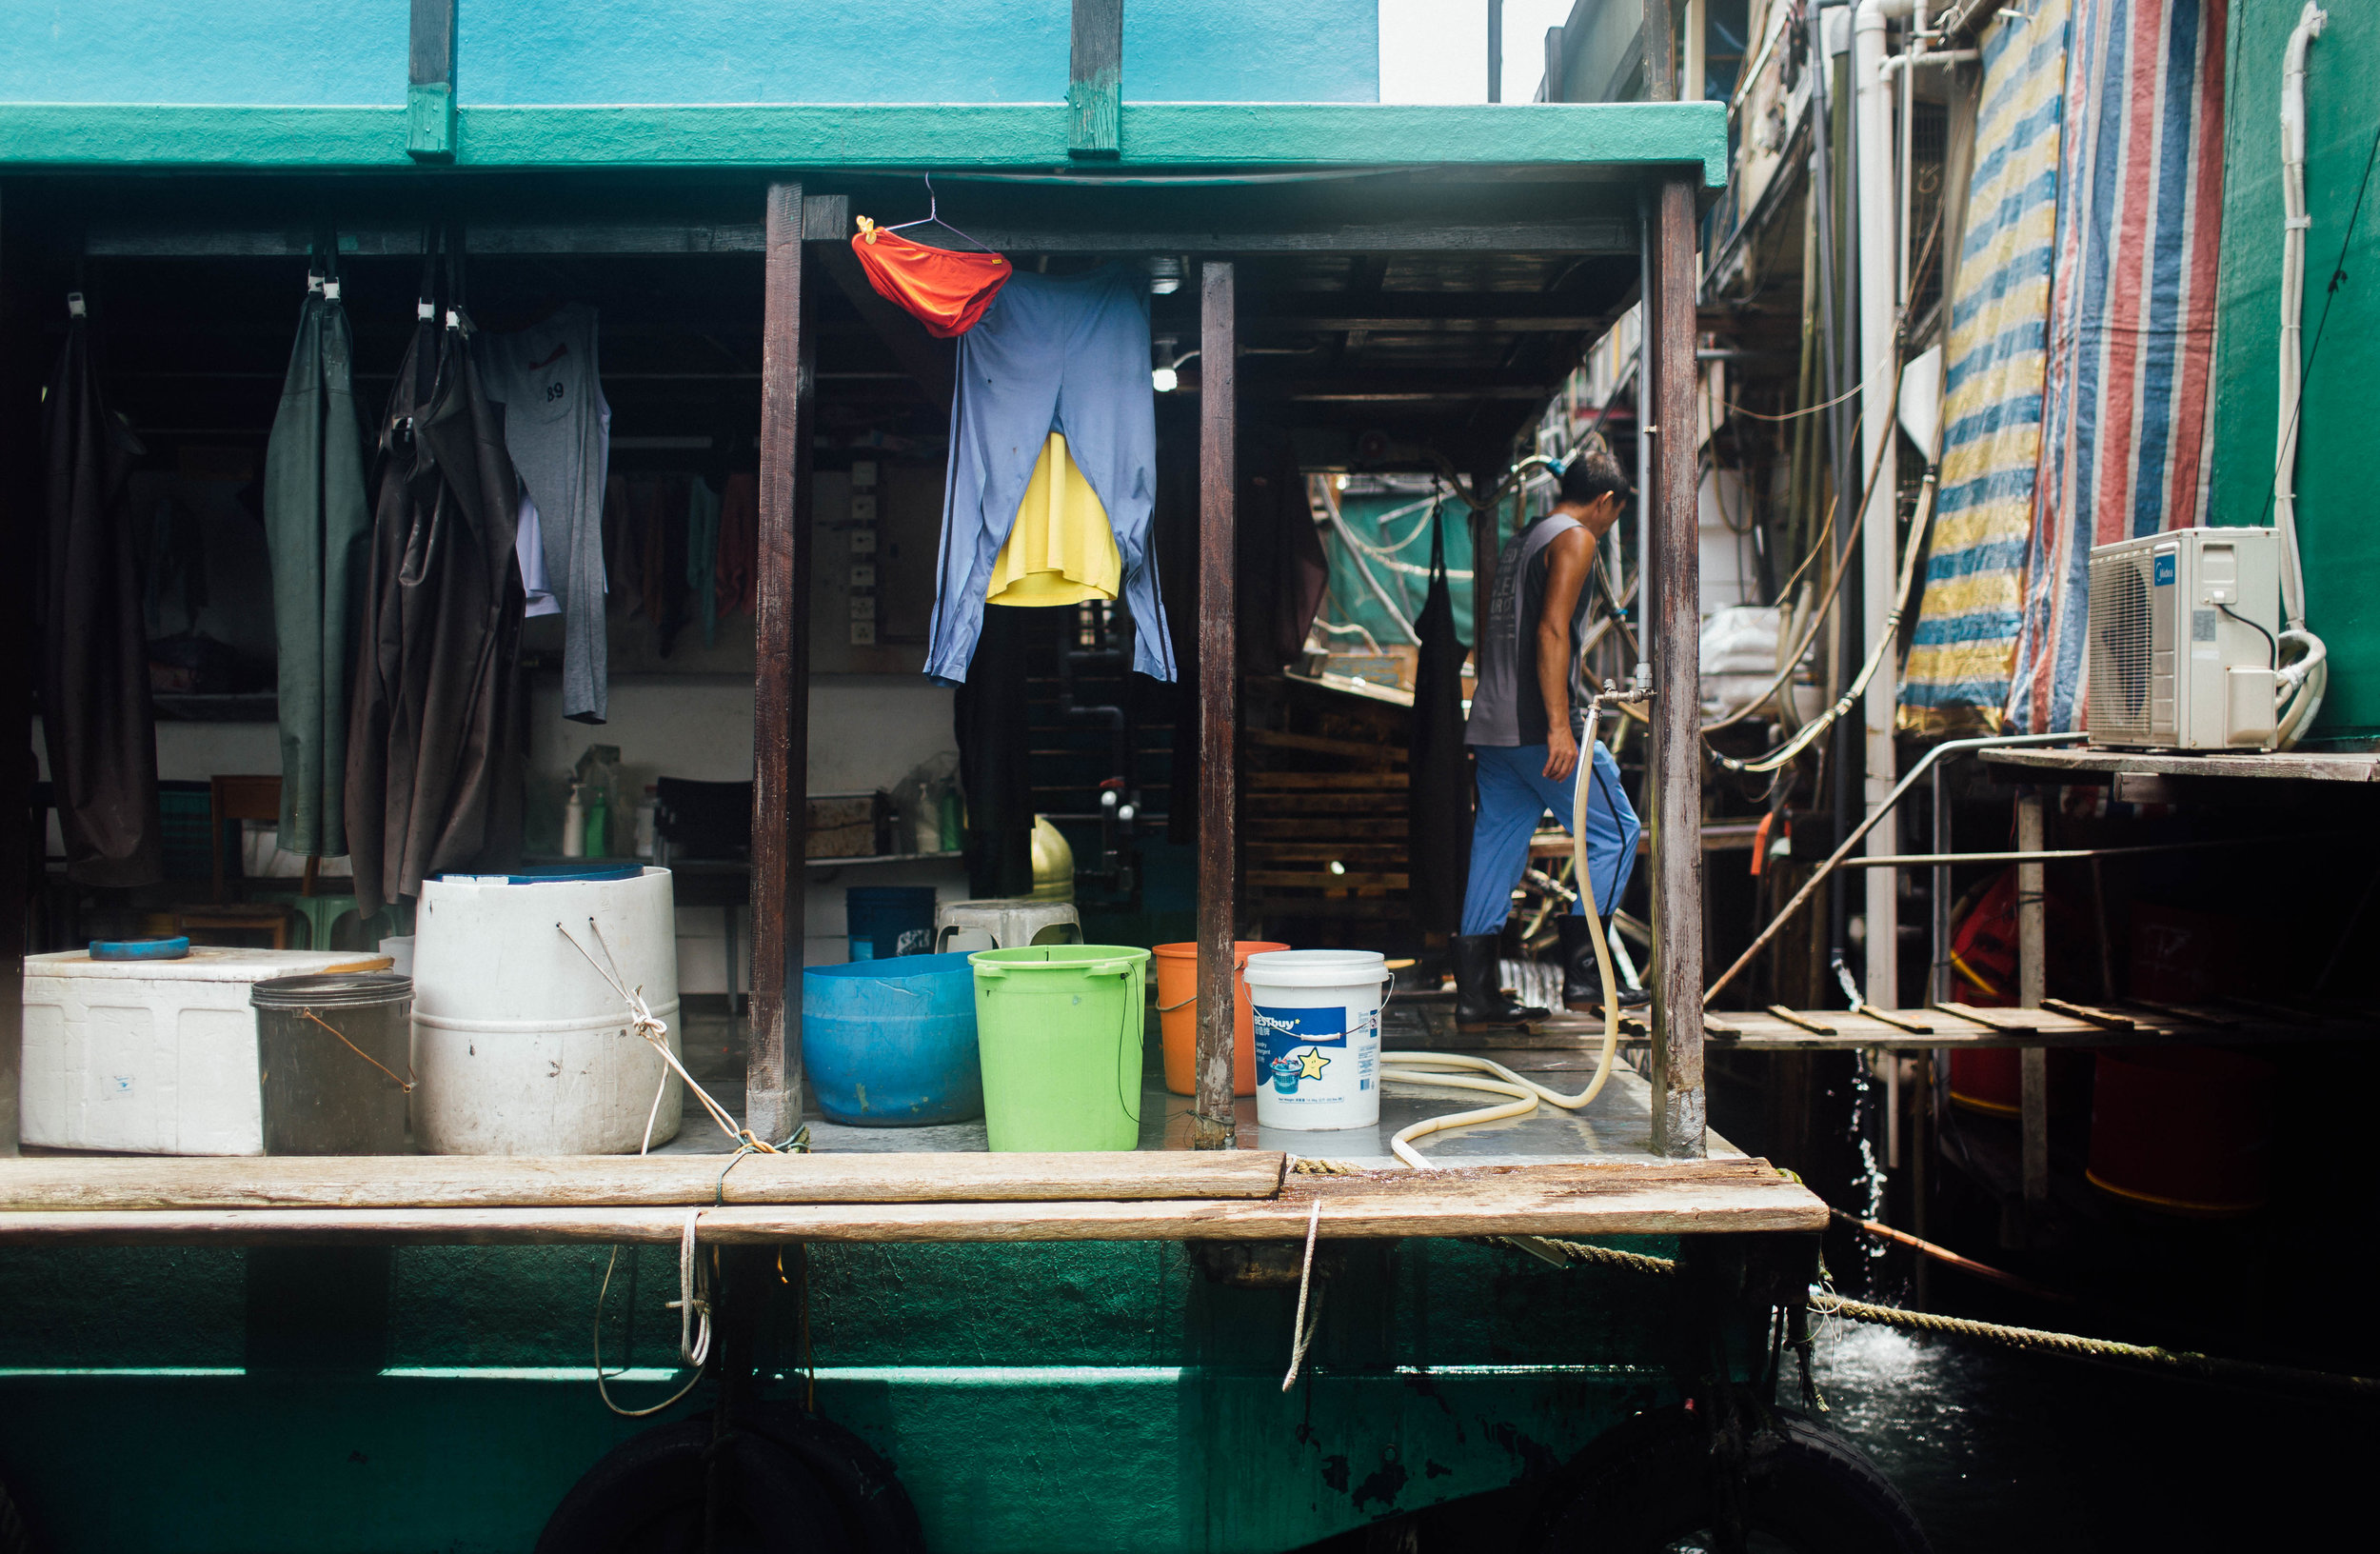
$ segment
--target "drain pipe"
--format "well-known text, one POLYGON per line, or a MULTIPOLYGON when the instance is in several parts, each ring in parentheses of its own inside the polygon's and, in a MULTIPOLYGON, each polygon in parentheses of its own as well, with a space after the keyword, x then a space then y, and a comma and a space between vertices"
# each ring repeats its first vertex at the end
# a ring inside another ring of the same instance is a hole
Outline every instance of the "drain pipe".
MULTIPOLYGON (((1860 365, 1862 465, 1874 470, 1876 498, 1897 512, 1896 441, 1891 365, 1894 361, 1900 240, 1894 173, 1894 81, 1884 70, 1888 20, 1912 16, 1914 0, 1859 0, 1853 21, 1854 138, 1858 214, 1858 338, 1854 360, 1860 365)), ((1898 878, 1879 870, 1865 880, 1865 999, 1880 1007, 1897 1007, 1898 878)), ((1898 776, 1893 727, 1897 692, 1897 667, 1888 659, 1870 682, 1864 700, 1864 807, 1874 824, 1898 776)), ((1885 629, 1894 591, 1896 523, 1863 529, 1861 566, 1864 643, 1872 651, 1885 629)), ((1874 852, 1897 851, 1896 838, 1888 832, 1871 844, 1874 852)))
POLYGON ((2298 656, 2279 673, 2280 708, 2272 748, 2291 747, 2311 727, 2327 687, 2326 649, 2320 639, 2306 628, 2303 567, 2295 522, 2294 475, 2302 400, 2302 323, 2306 236, 2311 224, 2305 194, 2306 126, 2305 89, 2308 51, 2329 18, 2314 0, 2308 0, 2286 47, 2280 110, 2285 213, 2282 260, 2278 373, 2277 450, 2273 496, 2274 526, 2280 532, 2283 548, 2282 600, 2285 628, 2277 639, 2280 648, 2295 648, 2298 656))

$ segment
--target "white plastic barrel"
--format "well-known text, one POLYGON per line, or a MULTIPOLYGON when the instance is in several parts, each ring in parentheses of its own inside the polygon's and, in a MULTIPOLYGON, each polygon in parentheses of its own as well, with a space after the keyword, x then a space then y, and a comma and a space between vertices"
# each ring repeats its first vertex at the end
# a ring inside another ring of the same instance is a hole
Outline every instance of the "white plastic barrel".
POLYGON ((1252 1005, 1259 1125, 1266 1128, 1323 1130, 1371 1127, 1378 1123, 1380 1017, 1384 989, 1391 979, 1380 952, 1351 950, 1288 950, 1251 954, 1243 973, 1252 1005))
POLYGON ((501 1155, 565 1155, 635 1152, 651 1115, 655 1146, 677 1134, 684 1103, 683 1084, 633 1026, 629 1008, 597 967, 611 968, 668 1028, 667 1043, 682 1055, 672 885, 668 870, 647 867, 632 877, 607 880, 562 879, 507 884, 507 876, 454 877, 426 882, 416 921, 413 1118, 417 1143, 427 1152, 501 1155))

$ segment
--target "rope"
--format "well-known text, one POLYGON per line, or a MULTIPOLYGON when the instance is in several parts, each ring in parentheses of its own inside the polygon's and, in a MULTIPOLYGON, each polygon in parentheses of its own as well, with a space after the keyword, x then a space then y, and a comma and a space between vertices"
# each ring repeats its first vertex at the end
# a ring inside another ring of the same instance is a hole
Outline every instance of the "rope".
MULTIPOLYGON (((2235 1360, 2048 1330, 2014 1326, 1851 1300, 1814 1286, 1807 1308, 1820 1314, 1941 1336, 1968 1338, 2013 1348, 2087 1360, 2134 1365, 2194 1380, 2302 1392, 2353 1400, 2380 1400, 2380 1378, 2324 1372, 2235 1360)), ((1527 1238, 1540 1246, 1553 1248, 1576 1264, 1616 1267, 1645 1274, 1669 1275, 1676 1272, 1676 1261, 1552 1238, 1527 1238)), ((1497 1237, 1487 1241, 1530 1252, 1536 1248, 1517 1245, 1518 1238, 1497 1237)))
POLYGON ((403 1092, 409 1094, 415 1086, 411 1068, 408 1064, 408 1077, 401 1081, 392 1071, 357 1046, 343 1033, 323 1020, 310 1009, 303 1009, 298 1012, 329 1033, 357 1055, 398 1084, 403 1092))
POLYGON ((1296 1383, 1308 1348, 1319 1324, 1319 1295, 1315 1295, 1315 1315, 1311 1325, 1307 1320, 1308 1300, 1321 1202, 1319 1196, 1311 1202, 1308 1232, 1305 1242, 1297 1309, 1293 1322, 1293 1352, 1281 1387, 1283 1393, 1290 1391, 1296 1383))
POLYGON ((2010 1347, 2087 1359, 2134 1364, 2198 1380, 2279 1388, 2357 1400, 2380 1399, 2380 1378, 2311 1371, 2043 1330, 1993 1324, 1831 1297, 1814 1299, 1812 1308, 1825 1314, 1934 1334, 1973 1338, 2010 1347))
MULTIPOLYGON (((780 1146, 766 1143, 745 1128, 692 1077, 666 1041, 667 1026, 652 1014, 643 995, 642 986, 628 989, 614 962, 609 967, 600 962, 558 921, 557 929, 625 1005, 634 1031, 655 1048, 665 1064, 692 1092, 710 1118, 743 1152, 755 1151, 764 1153, 806 1152, 806 1143, 800 1134, 780 1146)), ((645 1138, 646 1149, 669 1075, 664 1072, 648 1117, 645 1138)), ((613 959, 595 919, 589 916, 588 926, 608 963, 613 959)))

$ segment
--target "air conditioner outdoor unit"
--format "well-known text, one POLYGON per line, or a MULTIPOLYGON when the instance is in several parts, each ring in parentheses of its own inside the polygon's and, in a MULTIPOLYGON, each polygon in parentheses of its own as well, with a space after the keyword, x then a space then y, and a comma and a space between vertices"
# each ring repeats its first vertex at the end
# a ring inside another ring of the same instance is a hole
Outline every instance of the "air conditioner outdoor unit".
POLYGON ((2093 548, 2090 556, 2088 737, 2092 746, 2189 750, 2264 747, 2274 735, 2280 553, 2274 530, 2250 528, 2197 528, 2146 536, 2093 548))

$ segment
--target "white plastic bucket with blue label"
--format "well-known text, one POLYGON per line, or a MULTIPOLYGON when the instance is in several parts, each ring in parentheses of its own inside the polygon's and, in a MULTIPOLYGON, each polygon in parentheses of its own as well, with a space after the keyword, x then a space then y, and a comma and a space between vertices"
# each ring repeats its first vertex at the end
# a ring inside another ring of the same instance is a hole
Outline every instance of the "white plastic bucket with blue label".
POLYGON ((1259 1124, 1263 1127, 1306 1130, 1365 1128, 1378 1121, 1380 1014, 1390 976, 1379 952, 1344 950, 1290 950, 1250 955, 1244 974, 1252 1006, 1259 1124))

